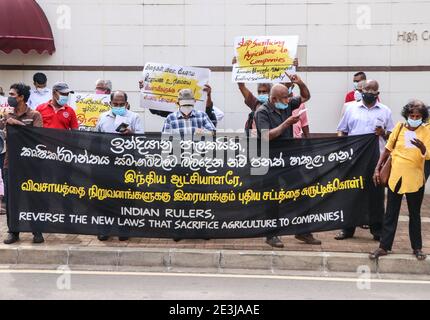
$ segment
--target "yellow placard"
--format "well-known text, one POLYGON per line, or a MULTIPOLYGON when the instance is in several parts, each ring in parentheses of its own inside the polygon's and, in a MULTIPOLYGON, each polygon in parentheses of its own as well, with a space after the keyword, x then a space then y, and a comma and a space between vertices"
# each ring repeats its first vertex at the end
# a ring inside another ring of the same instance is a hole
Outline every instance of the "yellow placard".
POLYGON ((193 91, 197 109, 204 108, 204 103, 206 99, 206 94, 203 87, 209 82, 210 70, 201 68, 175 66, 166 64, 152 63, 147 63, 143 71, 144 86, 141 92, 142 96, 141 101, 141 107, 146 108, 172 112, 176 110, 179 93, 182 89, 190 89, 193 91))
POLYGON ((286 73, 295 73, 294 61, 297 54, 298 36, 291 36, 289 37, 240 37, 236 39, 235 44, 236 57, 237 61, 233 71, 233 82, 289 82, 286 73))
POLYGON ((82 94, 76 94, 72 96, 72 102, 71 104, 75 109, 77 116, 79 125, 84 127, 95 128, 101 114, 110 110, 111 110, 110 103, 110 95, 82 94))

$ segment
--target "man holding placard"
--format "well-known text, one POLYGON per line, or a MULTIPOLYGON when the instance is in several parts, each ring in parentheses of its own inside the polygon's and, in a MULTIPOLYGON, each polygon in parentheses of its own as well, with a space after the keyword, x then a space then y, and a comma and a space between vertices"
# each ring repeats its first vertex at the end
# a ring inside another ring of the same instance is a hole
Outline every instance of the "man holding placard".
MULTIPOLYGON (((290 90, 283 84, 277 84, 272 87, 269 101, 262 105, 257 111, 255 115, 255 121, 259 136, 264 139, 270 141, 285 138, 293 138, 293 125, 300 121, 301 114, 300 112, 293 116, 293 111, 300 108, 301 105, 310 99, 310 93, 307 87, 300 77, 296 75, 288 76, 291 82, 300 88, 300 96, 292 97, 290 90)), ((301 235, 296 235, 296 239, 303 241, 308 244, 316 245, 320 245, 322 242, 314 238, 312 234, 305 234, 301 235)), ((273 247, 279 248, 283 248, 284 245, 277 235, 273 234, 267 238, 266 243, 273 247)), ((277 215, 277 208, 267 210, 273 214, 277 215)))
POLYGON ((187 136, 191 137, 196 134, 213 133, 217 130, 205 112, 195 110, 196 99, 191 89, 184 89, 179 92, 178 102, 179 110, 171 114, 167 117, 162 130, 163 134, 175 134, 180 135, 183 140, 187 136))

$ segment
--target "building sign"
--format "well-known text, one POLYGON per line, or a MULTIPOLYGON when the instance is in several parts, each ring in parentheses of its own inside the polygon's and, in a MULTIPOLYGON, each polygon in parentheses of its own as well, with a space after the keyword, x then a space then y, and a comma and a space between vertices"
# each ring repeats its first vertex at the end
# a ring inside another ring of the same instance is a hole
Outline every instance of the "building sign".
POLYGON ((430 43, 430 30, 426 30, 417 32, 414 30, 410 32, 406 31, 398 31, 397 34, 397 42, 404 42, 409 43, 416 42, 429 41, 430 43))

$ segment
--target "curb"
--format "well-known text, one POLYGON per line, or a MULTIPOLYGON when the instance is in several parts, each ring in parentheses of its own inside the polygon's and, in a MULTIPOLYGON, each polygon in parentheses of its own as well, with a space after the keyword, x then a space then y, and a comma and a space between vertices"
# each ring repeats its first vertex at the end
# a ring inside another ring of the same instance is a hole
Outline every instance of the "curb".
POLYGON ((177 268, 192 268, 217 270, 221 272, 228 269, 255 270, 264 270, 273 273, 288 271, 346 272, 358 273, 365 272, 380 273, 430 275, 430 259, 423 261, 417 261, 413 255, 392 254, 377 261, 370 261, 367 254, 351 253, 332 253, 261 251, 207 250, 175 249, 95 248, 59 247, 46 247, 40 248, 19 246, 21 247, 0 248, 0 265, 30 265, 85 266, 100 266, 114 268, 135 268, 144 267, 151 268, 156 267, 168 271, 177 268))

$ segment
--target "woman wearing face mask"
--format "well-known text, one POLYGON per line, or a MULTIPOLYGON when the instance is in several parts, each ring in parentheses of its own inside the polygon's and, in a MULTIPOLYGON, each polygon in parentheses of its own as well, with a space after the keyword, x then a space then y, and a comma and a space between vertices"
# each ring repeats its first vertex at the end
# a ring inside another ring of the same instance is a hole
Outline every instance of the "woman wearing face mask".
POLYGON ((375 170, 374 178, 375 184, 380 184, 380 170, 390 155, 392 158, 392 166, 388 186, 387 212, 384 218, 382 234, 379 248, 369 255, 369 259, 376 259, 387 254, 392 248, 398 221, 401 204, 403 195, 406 195, 409 212, 409 234, 413 253, 418 260, 425 260, 426 256, 422 251, 421 219, 420 215, 421 207, 424 195, 425 181, 424 176, 424 161, 430 159, 430 129, 424 125, 430 116, 427 108, 423 102, 416 100, 409 103, 403 108, 402 115, 406 120, 406 124, 399 123, 393 131, 387 144, 385 152, 382 154, 375 170))

